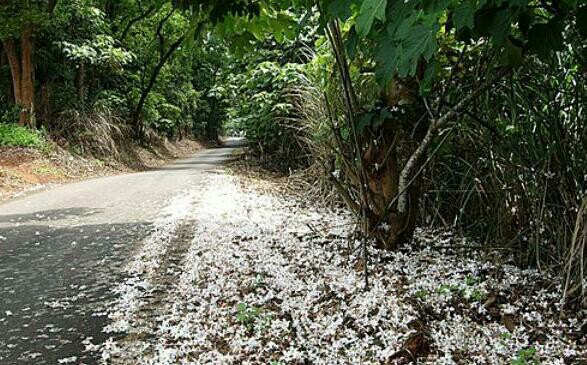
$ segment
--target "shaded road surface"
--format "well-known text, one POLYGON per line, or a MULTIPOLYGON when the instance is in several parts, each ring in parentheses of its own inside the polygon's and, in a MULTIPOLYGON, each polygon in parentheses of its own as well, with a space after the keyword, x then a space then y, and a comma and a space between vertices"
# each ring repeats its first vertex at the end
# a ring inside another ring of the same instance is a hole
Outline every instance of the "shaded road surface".
POLYGON ((222 148, 205 150, 188 159, 180 160, 157 170, 90 180, 63 186, 0 205, 0 364, 21 364, 96 363, 95 354, 85 351, 89 343, 103 343, 108 336, 101 332, 108 318, 98 312, 112 299, 112 286, 123 278, 121 269, 139 242, 149 234, 154 221, 167 201, 180 192, 188 190, 197 192, 201 187, 207 171, 213 170, 229 159, 234 150, 240 146, 240 140, 231 140, 222 148))

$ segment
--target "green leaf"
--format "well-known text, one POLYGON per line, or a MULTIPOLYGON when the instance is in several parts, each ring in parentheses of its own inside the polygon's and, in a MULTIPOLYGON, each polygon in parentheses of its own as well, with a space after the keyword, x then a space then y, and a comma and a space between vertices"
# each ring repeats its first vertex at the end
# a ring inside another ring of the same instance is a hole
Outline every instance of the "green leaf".
POLYGON ((424 10, 428 13, 437 13, 445 10, 449 4, 451 2, 448 0, 422 0, 422 5, 424 10))
POLYGON ((377 51, 375 55, 375 60, 377 61, 376 76, 377 82, 381 85, 387 84, 393 77, 397 72, 397 61, 399 57, 399 53, 401 52, 401 45, 396 45, 392 42, 386 42, 381 41, 377 51))
POLYGON ((356 2, 356 0, 327 0, 325 8, 326 8, 328 14, 334 18, 338 18, 344 21, 348 20, 352 15, 352 7, 356 2))
POLYGON ((493 37, 493 43, 497 45, 502 45, 505 41, 506 38, 509 33, 511 24, 511 16, 510 12, 506 9, 500 10, 494 13, 489 24, 488 31, 493 37))
POLYGON ((437 49, 437 44, 436 35, 439 29, 438 23, 430 23, 427 18, 422 18, 423 22, 412 24, 411 22, 403 24, 399 27, 393 36, 388 34, 380 36, 377 42, 379 45, 375 55, 375 59, 378 64, 376 70, 376 78, 380 85, 384 85, 395 76, 398 75, 402 77, 415 75, 420 59, 429 60, 433 56, 437 49))
POLYGON ((403 43, 403 47, 404 53, 400 62, 399 75, 403 77, 410 75, 414 75, 416 71, 420 57, 422 57, 426 60, 429 60, 437 49, 436 34, 438 30, 438 24, 432 27, 422 24, 418 24, 412 29, 403 43))
POLYGON ((353 26, 348 33, 348 35, 346 41, 346 50, 348 57, 352 60, 354 59, 357 51, 357 48, 359 41, 358 35, 356 31, 356 28, 353 26))
POLYGON ((389 35, 393 36, 396 31, 400 28, 407 24, 412 26, 418 17, 418 13, 415 9, 417 2, 415 1, 393 0, 393 1, 389 10, 389 13, 394 15, 388 19, 388 24, 386 30, 389 35))
POLYGON ((530 30, 528 38, 528 47, 540 57, 545 58, 549 57, 553 51, 558 51, 563 49, 563 41, 564 41, 562 33, 564 28, 562 22, 556 18, 552 18, 548 23, 535 24, 530 30))
POLYGON ((374 20, 377 19, 383 21, 385 20, 386 12, 387 0, 364 0, 361 6, 359 14, 356 20, 357 31, 360 38, 365 38, 369 33, 372 27, 374 20))
POLYGON ((465 28, 473 29, 474 25, 474 16, 475 10, 473 5, 471 1, 465 1, 460 3, 458 7, 454 9, 453 16, 453 21, 455 25, 457 32, 465 28))
POLYGON ((427 96, 431 92, 434 79, 437 73, 440 66, 436 60, 433 60, 427 64, 424 74, 423 78, 420 82, 419 87, 419 91, 422 96, 427 96))
POLYGON ((374 115, 370 112, 361 115, 357 124, 357 130, 360 134, 366 127, 370 126, 374 115))
POLYGON ((583 38, 587 38, 587 4, 578 8, 576 15, 576 24, 579 32, 583 38))
POLYGON ((562 0, 562 3, 566 5, 568 7, 572 9, 576 9, 577 5, 578 5, 578 1, 576 0, 562 0))
POLYGON ((511 42, 511 40, 507 39, 504 45, 501 56, 502 58, 501 60, 503 64, 510 66, 516 67, 521 65, 523 60, 522 53, 522 49, 511 42))

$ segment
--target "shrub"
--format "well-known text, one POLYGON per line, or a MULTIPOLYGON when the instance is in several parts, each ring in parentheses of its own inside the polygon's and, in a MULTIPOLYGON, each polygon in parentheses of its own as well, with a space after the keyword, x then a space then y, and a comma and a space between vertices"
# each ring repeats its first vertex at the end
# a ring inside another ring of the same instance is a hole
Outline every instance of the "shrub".
POLYGON ((276 62, 267 61, 256 65, 245 73, 238 75, 231 80, 233 84, 238 85, 231 107, 227 109, 228 116, 227 127, 232 133, 239 132, 239 128, 244 132, 254 152, 260 156, 263 163, 268 167, 286 170, 291 167, 295 168, 307 165, 306 158, 308 154, 303 148, 296 136, 296 130, 291 126, 292 108, 287 95, 298 81, 303 68, 301 64, 288 63, 282 66, 276 62))
POLYGON ((0 124, 0 146, 17 147, 33 147, 40 148, 44 146, 45 140, 41 132, 32 130, 15 124, 0 124))

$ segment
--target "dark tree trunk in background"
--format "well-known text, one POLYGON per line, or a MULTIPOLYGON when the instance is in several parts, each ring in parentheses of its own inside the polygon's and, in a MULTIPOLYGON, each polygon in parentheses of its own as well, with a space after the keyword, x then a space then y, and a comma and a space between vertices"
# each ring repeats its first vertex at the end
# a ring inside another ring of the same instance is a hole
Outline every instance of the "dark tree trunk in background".
POLYGON ((21 109, 19 116, 19 124, 25 126, 34 127, 34 100, 35 96, 34 79, 34 65, 33 61, 34 51, 34 44, 32 26, 27 25, 21 34, 20 39, 20 50, 17 46, 17 42, 12 38, 6 38, 2 40, 10 68, 15 102, 21 109))
POLYGON ((183 41, 184 37, 182 36, 170 46, 166 53, 164 53, 155 67, 152 72, 147 85, 142 91, 136 107, 132 115, 132 123, 137 140, 142 140, 144 137, 144 126, 141 119, 143 110, 147 99, 154 86, 158 76, 165 65, 171 56, 179 47, 183 41))
POLYGON ((50 128, 52 121, 51 102, 51 85, 50 81, 41 82, 39 99, 38 97, 37 110, 38 118, 37 127, 41 127, 43 126, 48 129, 50 128))
POLYGON ((216 99, 213 99, 211 107, 211 116, 208 120, 206 127, 206 138, 211 141, 218 142, 219 139, 218 130, 217 105, 216 99))
POLYGON ((4 47, 10 68, 12 80, 13 88, 13 92, 15 103, 19 105, 21 104, 21 73, 20 56, 15 43, 14 39, 11 38, 3 39, 4 47))
POLYGON ((82 63, 79 67, 76 72, 76 85, 78 97, 79 100, 82 104, 85 103, 87 94, 86 75, 86 69, 85 64, 82 63))
POLYGON ((165 65, 172 55, 179 47, 184 40, 184 36, 179 37, 176 41, 171 44, 167 50, 165 50, 165 40, 163 32, 164 25, 171 17, 175 11, 175 7, 164 17, 159 22, 156 30, 156 34, 159 44, 159 59, 152 71, 146 86, 142 91, 136 107, 131 116, 132 118, 132 124, 137 140, 142 141, 144 138, 145 127, 142 120, 142 113, 148 97, 154 86, 158 76, 165 65))
POLYGON ((20 119, 21 124, 31 127, 34 127, 34 100, 35 96, 34 79, 34 66, 33 62, 34 44, 32 26, 27 25, 21 36, 21 55, 22 61, 21 78, 21 94, 23 110, 20 119))

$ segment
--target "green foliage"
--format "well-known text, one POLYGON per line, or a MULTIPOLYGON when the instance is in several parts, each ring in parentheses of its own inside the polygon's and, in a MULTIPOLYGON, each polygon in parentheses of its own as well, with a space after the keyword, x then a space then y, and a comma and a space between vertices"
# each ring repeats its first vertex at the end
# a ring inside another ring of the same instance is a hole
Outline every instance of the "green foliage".
MULTIPOLYGON (((485 301, 486 297, 485 293, 479 289, 473 286, 479 283, 479 279, 469 276, 467 276, 464 281, 464 285, 450 284, 441 284, 436 290, 438 294, 444 294, 442 295, 452 294, 457 295, 471 302, 481 302, 485 301)), ((428 293, 420 293, 420 291, 416 294, 417 298, 419 294, 424 296, 428 293)))
POLYGON ((503 340, 509 340, 513 337, 512 336, 510 332, 503 332, 499 334, 499 337, 503 340))
POLYGON ((425 299, 430 293, 426 290, 419 290, 415 293, 415 297, 419 299, 425 299))
POLYGON ((465 284, 468 286, 472 286, 480 282, 480 278, 475 277, 471 275, 467 275, 465 278, 465 284))
POLYGON ((516 358, 512 361, 511 365, 538 365, 541 363, 540 362, 536 354, 537 352, 535 348, 531 347, 526 349, 520 350, 516 358))
POLYGON ((117 46, 114 37, 107 35, 101 34, 90 40, 85 40, 80 44, 71 43, 66 41, 58 42, 57 45, 62 49, 64 54, 67 59, 72 61, 77 64, 85 63, 92 65, 108 66, 114 69, 119 69, 130 63, 133 59, 133 54, 117 46))
POLYGON ((21 32, 25 25, 31 25, 35 28, 39 29, 43 29, 49 26, 53 20, 50 12, 49 5, 53 2, 46 0, 32 1, 24 2, 20 0, 5 0, 0 5, 0 19, 3 19, 0 23, 0 40, 9 37, 17 37, 21 32))
POLYGON ((263 314, 261 308, 249 305, 245 303, 238 303, 237 309, 236 320, 248 330, 246 331, 253 332, 257 327, 261 330, 265 329, 270 324, 271 320, 271 316, 263 314))
MULTIPOLYGON (((424 221, 433 224, 448 222, 486 244, 510 247, 520 265, 542 266, 559 265, 565 256, 575 226, 576 216, 581 201, 587 192, 584 173, 587 169, 587 129, 583 107, 587 89, 578 59, 582 43, 577 39, 553 61, 546 63, 534 58, 526 60, 521 69, 482 96, 475 106, 475 114, 463 115, 457 128, 431 164, 425 180, 433 192, 426 197, 425 204, 431 207, 430 213, 425 214, 424 221)), ((465 96, 456 86, 449 94, 451 104, 465 96)), ((468 73, 459 85, 475 82, 475 75, 468 73)))
POLYGON ((18 106, 14 105, 9 105, 6 109, 1 111, 0 114, 0 124, 12 124, 17 122, 19 118, 20 109, 18 106))
POLYGON ((459 293, 460 289, 461 288, 457 285, 451 284, 441 284, 437 289, 437 293, 441 294, 458 293, 459 293))
POLYGON ((324 1, 325 17, 342 19, 346 24, 346 28, 350 29, 347 41, 349 45, 357 41, 353 34, 355 28, 359 38, 368 38, 362 44, 366 53, 377 62, 376 72, 382 86, 394 77, 417 76, 418 66, 437 58, 441 50, 438 40, 442 38, 453 37, 461 42, 472 43, 484 38, 490 40, 495 53, 507 53, 502 59, 505 65, 520 66, 522 54, 533 53, 544 59, 549 58, 553 52, 562 50, 565 41, 564 30, 566 26, 577 29, 581 34, 585 22, 581 22, 585 12, 585 6, 577 6, 577 2, 565 2, 552 7, 546 6, 542 8, 526 1, 513 0, 509 1, 485 0, 449 1, 413 0, 363 0, 359 6, 354 6, 351 1, 339 2, 324 1), (577 21, 571 21, 576 14, 577 21))
POLYGON ((487 297, 483 292, 477 289, 475 289, 469 294, 468 299, 471 301, 481 303, 485 301, 487 297))
POLYGON ((12 124, 0 124, 0 147, 30 147, 41 148, 46 144, 44 137, 40 131, 34 131, 18 125, 12 124))
POLYGON ((294 165, 299 158, 298 152, 292 144, 294 131, 288 128, 284 122, 289 117, 292 105, 287 102, 287 95, 297 80, 297 76, 301 69, 301 65, 290 63, 281 66, 276 62, 267 61, 255 65, 242 74, 232 78, 229 82, 236 86, 231 94, 234 98, 233 107, 228 108, 228 123, 243 130, 248 140, 256 151, 263 156, 272 156, 274 162, 278 161, 285 162, 289 165, 294 165))
POLYGON ((366 0, 362 3, 359 14, 356 20, 357 31, 360 37, 364 38, 368 35, 371 30, 374 20, 377 19, 380 21, 384 21, 386 18, 386 14, 387 0, 366 0))

